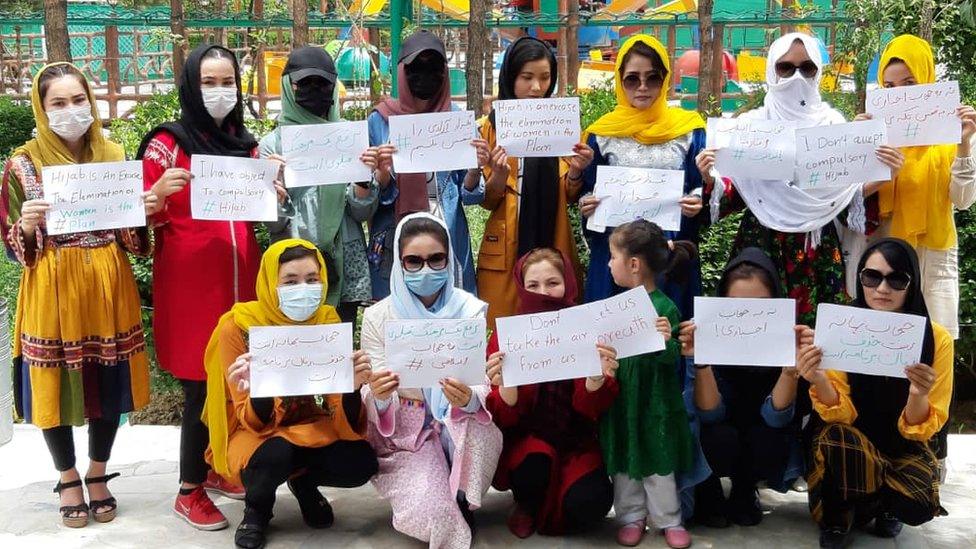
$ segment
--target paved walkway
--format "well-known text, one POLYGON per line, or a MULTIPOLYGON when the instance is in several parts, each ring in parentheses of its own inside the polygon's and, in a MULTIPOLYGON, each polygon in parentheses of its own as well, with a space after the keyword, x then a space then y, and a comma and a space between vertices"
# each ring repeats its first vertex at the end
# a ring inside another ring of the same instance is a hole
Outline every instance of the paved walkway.
MULTIPOLYGON (((198 532, 173 516, 172 507, 178 475, 177 456, 179 437, 176 427, 150 426, 126 426, 120 430, 110 469, 124 474, 111 485, 121 504, 118 518, 110 524, 95 524, 76 530, 62 526, 57 516, 57 497, 50 492, 57 479, 40 432, 31 426, 17 425, 12 443, 0 448, 0 546, 6 549, 96 547, 151 549, 233 547, 233 528, 218 532, 198 532)), ((421 544, 397 534, 390 525, 390 508, 369 486, 351 490, 326 489, 337 514, 336 524, 327 531, 312 531, 303 525, 296 503, 287 491, 281 489, 270 536, 270 547, 422 548, 421 544)), ((942 502, 951 514, 918 528, 907 527, 896 540, 881 540, 866 534, 858 535, 851 547, 866 548, 924 548, 957 549, 976 547, 976 435, 950 436, 950 475, 942 493, 942 502)), ((768 512, 762 525, 747 529, 736 527, 720 530, 697 528, 692 531, 696 548, 816 548, 818 534, 807 513, 805 494, 793 493, 782 495, 763 490, 762 501, 768 512)), ((507 531, 504 520, 511 505, 510 494, 491 491, 483 508, 477 512, 479 528, 474 547, 503 547, 514 543, 519 547, 613 547, 614 528, 609 518, 602 530, 581 538, 549 538, 536 536, 520 542, 507 531)), ((242 516, 243 503, 219 497, 216 502, 235 528, 242 516)), ((87 434, 78 428, 79 467, 84 472, 87 434)), ((642 547, 666 547, 661 536, 647 535, 642 547)))

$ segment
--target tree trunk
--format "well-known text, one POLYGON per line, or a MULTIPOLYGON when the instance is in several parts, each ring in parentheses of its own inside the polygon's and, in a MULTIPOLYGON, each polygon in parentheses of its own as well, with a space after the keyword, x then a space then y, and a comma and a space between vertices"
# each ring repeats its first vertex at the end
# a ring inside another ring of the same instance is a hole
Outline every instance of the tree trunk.
POLYGON ((567 83, 568 87, 575 93, 578 88, 578 75, 580 66, 579 45, 579 0, 568 0, 568 11, 567 48, 566 46, 567 83))
POLYGON ((309 27, 308 20, 308 4, 307 0, 293 0, 293 5, 292 46, 293 49, 303 47, 308 44, 309 27))
POLYGON ((920 7, 919 24, 917 33, 920 38, 930 42, 932 41, 932 30, 935 4, 934 0, 922 0, 920 7))
POLYGON ((485 21, 488 5, 487 0, 471 0, 470 4, 466 56, 466 89, 467 108, 474 111, 477 118, 483 114, 483 101, 484 61, 485 49, 488 44, 489 37, 485 21))
POLYGON ((713 0, 699 0, 698 11, 700 42, 700 52, 698 78, 699 84, 697 102, 698 111, 704 115, 708 115, 717 94, 712 88, 713 81, 712 72, 715 49, 712 20, 713 0))
POLYGON ((44 33, 48 62, 71 62, 70 43, 67 22, 67 0, 45 0, 44 5, 44 33))
MULTIPOLYGON (((494 65, 494 58, 495 44, 491 42, 488 49, 484 54, 484 93, 486 98, 489 98, 494 95, 494 77, 493 73, 494 65)), ((483 107, 485 112, 489 112, 491 108, 490 101, 486 103, 483 100, 483 107)))
POLYGON ((171 18, 171 33, 174 37, 173 43, 172 64, 172 70, 174 78, 178 83, 183 66, 185 62, 186 54, 185 46, 186 42, 186 33, 182 0, 170 0, 171 18))
MULTIPOLYGON (((227 47, 227 42, 226 38, 227 34, 226 28, 222 27, 219 27, 214 30, 214 43, 227 47)), ((225 16, 226 0, 215 0, 214 5, 214 12, 220 16, 225 16)))

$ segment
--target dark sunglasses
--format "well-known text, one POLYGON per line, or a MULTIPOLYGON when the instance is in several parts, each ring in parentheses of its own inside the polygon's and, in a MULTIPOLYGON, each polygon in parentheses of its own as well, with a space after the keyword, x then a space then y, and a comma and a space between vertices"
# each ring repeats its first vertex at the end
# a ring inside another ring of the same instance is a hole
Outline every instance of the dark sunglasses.
POLYGON ((414 255, 406 255, 401 258, 401 263, 405 271, 410 272, 417 272, 421 270, 426 263, 432 270, 439 271, 447 268, 448 256, 446 253, 436 253, 426 258, 414 255))
POLYGON ((911 282, 911 276, 907 273, 898 271, 894 271, 886 275, 877 270, 868 268, 864 268, 859 275, 861 283, 864 287, 871 288, 876 288, 880 286, 882 281, 886 281, 888 285, 892 290, 899 291, 903 291, 907 289, 911 282))
POLYGON ((810 60, 808 60, 799 65, 796 65, 790 62, 777 62, 775 65, 775 69, 778 76, 786 78, 793 76, 798 69, 805 78, 812 78, 817 75, 818 69, 817 64, 810 60))
POLYGON ((625 75, 622 79, 622 84, 625 89, 630 90, 636 90, 640 88, 642 82, 648 88, 660 87, 663 83, 665 76, 658 72, 651 72, 642 77, 640 75, 632 73, 625 75))

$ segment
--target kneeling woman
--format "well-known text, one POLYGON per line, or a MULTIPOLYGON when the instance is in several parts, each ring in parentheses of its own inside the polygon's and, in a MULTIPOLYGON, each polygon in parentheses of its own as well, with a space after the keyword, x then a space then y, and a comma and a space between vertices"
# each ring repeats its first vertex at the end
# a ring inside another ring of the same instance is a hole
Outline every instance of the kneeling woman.
MULTIPOLYGON (((803 346, 798 354, 797 369, 811 384, 810 395, 814 408, 826 424, 814 440, 812 469, 808 477, 810 510, 821 526, 821 547, 842 547, 853 523, 865 524, 874 519, 873 534, 882 537, 894 537, 900 532, 902 523, 920 525, 943 513, 939 503, 937 460, 928 443, 947 421, 953 381, 953 339, 947 330, 929 319, 924 336, 920 363, 905 367, 906 378, 875 376, 821 370, 822 350, 812 345, 803 346)), ((856 306, 887 312, 898 312, 929 317, 921 286, 922 282, 916 252, 907 242, 897 239, 883 239, 868 247, 859 262, 856 306)))
POLYGON ((394 528, 434 547, 467 548, 471 543, 474 521, 471 509, 479 507, 493 477, 502 446, 502 436, 485 407, 488 385, 470 387, 450 378, 442 379, 440 387, 428 389, 399 389, 399 376, 386 368, 385 321, 393 319, 468 319, 485 316, 486 304, 468 293, 454 287, 455 260, 446 224, 430 214, 418 213, 405 217, 398 226, 394 240, 394 263, 391 275, 391 295, 365 310, 362 328, 362 347, 369 355, 374 369, 369 385, 363 387, 365 406, 369 418, 368 437, 378 455, 379 471, 373 482, 381 496, 391 501, 394 528))
MULTIPOLYGON (((517 506, 508 520, 509 530, 518 537, 526 538, 536 530, 545 535, 557 535, 584 530, 597 524, 605 517, 613 503, 613 489, 604 465, 597 435, 597 420, 612 404, 618 393, 617 383, 613 376, 618 365, 613 348, 599 346, 604 375, 505 388, 501 374, 504 357, 500 351, 496 332, 489 343, 489 374, 493 387, 486 405, 505 434, 505 446, 493 484, 499 490, 511 489, 517 506)), ((578 293, 576 276, 568 255, 551 248, 538 248, 523 256, 515 266, 514 275, 519 298, 518 314, 526 314, 559 310, 574 305, 578 293)))
POLYGON ((328 324, 341 322, 334 308, 324 304, 327 276, 324 259, 313 244, 305 240, 287 239, 273 244, 263 256, 256 286, 257 301, 237 304, 220 319, 206 350, 207 398, 204 418, 210 429, 210 447, 206 455, 213 469, 225 478, 243 484, 246 490, 244 518, 235 535, 236 546, 247 548, 263 547, 265 541, 265 530, 272 515, 276 488, 284 482, 298 501, 304 521, 312 528, 328 528, 333 522, 332 509, 317 486, 351 487, 364 485, 377 470, 376 454, 361 435, 365 428, 365 418, 358 389, 369 377, 369 357, 360 350, 353 355, 356 391, 343 395, 325 395, 320 405, 313 396, 253 398, 249 395, 250 356, 248 352, 247 333, 251 326, 282 326, 328 324))

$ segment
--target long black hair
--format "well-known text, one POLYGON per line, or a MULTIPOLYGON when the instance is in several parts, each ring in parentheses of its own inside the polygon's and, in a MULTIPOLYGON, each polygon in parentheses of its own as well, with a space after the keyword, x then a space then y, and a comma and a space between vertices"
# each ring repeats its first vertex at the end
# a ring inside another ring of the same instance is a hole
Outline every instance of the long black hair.
POLYGON ((690 271, 697 256, 697 248, 692 242, 683 240, 673 242, 673 251, 665 233, 657 224, 643 219, 638 219, 619 226, 611 233, 610 242, 630 256, 641 258, 655 275, 664 275, 666 281, 682 283, 688 279, 690 271))

